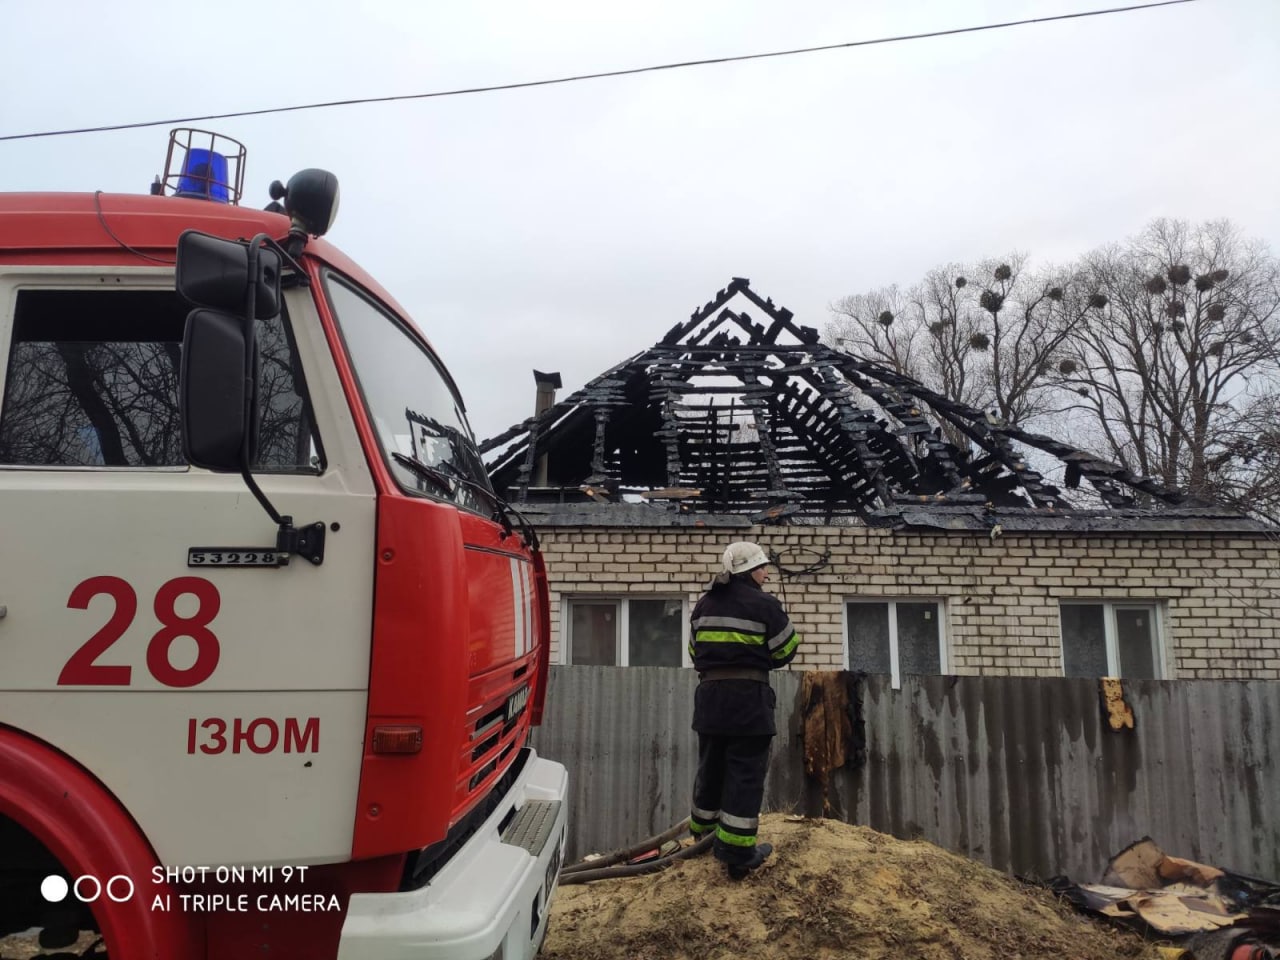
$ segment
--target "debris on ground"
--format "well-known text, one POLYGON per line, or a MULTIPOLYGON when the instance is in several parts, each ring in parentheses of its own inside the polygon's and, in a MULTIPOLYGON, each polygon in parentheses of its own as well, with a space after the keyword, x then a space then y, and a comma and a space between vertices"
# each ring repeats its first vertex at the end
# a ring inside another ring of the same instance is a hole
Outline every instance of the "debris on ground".
POLYGON ((1050 887, 1081 909, 1130 927, 1142 933, 1168 938, 1187 948, 1199 960, 1235 960, 1237 953, 1249 960, 1268 960, 1280 956, 1280 885, 1167 854, 1148 836, 1125 848, 1109 861, 1100 884, 1077 884, 1062 876, 1049 881, 1050 887))
POLYGON ((560 888, 553 903, 543 960, 842 960, 847 957, 862 960, 1038 960, 1058 957, 1073 960, 1158 960, 1158 950, 1138 936, 1085 918, 1045 889, 1025 885, 1007 875, 923 841, 902 841, 858 825, 769 814, 762 818, 760 837, 774 845, 774 855, 742 882, 728 880, 724 867, 709 855, 684 860, 659 873, 560 888))
POLYGON ((106 957, 105 952, 99 952, 95 945, 100 943, 101 937, 97 932, 82 932, 73 944, 53 948, 42 947, 39 942, 40 931, 37 927, 27 931, 0 937, 0 960, 55 960, 55 958, 106 957))

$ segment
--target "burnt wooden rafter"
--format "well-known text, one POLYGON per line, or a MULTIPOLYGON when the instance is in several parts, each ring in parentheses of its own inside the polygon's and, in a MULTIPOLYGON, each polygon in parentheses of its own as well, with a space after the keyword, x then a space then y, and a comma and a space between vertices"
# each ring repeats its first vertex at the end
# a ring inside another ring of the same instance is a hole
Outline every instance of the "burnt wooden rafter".
POLYGON ((766 398, 754 393, 744 399, 744 405, 750 410, 761 448, 769 480, 769 492, 780 499, 791 499, 790 493, 786 488, 786 482, 778 461, 777 451, 773 441, 773 427, 770 404, 766 398))
POLYGON ((836 422, 848 438, 857 455, 856 463, 870 469, 867 476, 883 502, 889 500, 893 493, 884 472, 884 457, 873 450, 866 433, 879 429, 879 424, 875 417, 855 406, 850 399, 846 385, 831 368, 824 366, 818 368, 821 379, 821 389, 836 412, 836 422))
POLYGON ((661 342, 662 345, 678 344, 684 341, 688 334, 702 324, 710 316, 730 300, 741 290, 747 286, 748 281, 743 278, 733 278, 728 286, 720 290, 714 298, 702 307, 694 310, 689 320, 675 326, 668 332, 661 342))
POLYGON ((628 370, 649 353, 647 351, 636 355, 611 368, 565 399, 556 403, 541 414, 529 418, 499 434, 480 443, 478 448, 482 454, 501 447, 512 439, 528 433, 535 420, 542 430, 584 403, 597 392, 613 382, 618 375, 628 370))
POLYGON ((974 429, 965 433, 974 437, 988 434, 1005 440, 1012 439, 1051 454, 1066 463, 1073 464, 1092 483, 1109 506, 1126 507, 1133 505, 1134 497, 1117 485, 1116 481, 1168 504, 1188 503, 1189 497, 1151 478, 1139 476, 1124 468, 1050 437, 1013 426, 994 423, 981 411, 966 404, 951 400, 913 381, 866 361, 860 361, 863 368, 875 368, 881 378, 909 383, 916 394, 927 402, 934 411, 962 430, 968 425, 974 429))
MULTIPOLYGON (((1056 487, 1046 482, 1040 474, 1031 468, 1002 433, 990 429, 982 413, 974 411, 977 416, 967 419, 950 417, 946 418, 978 445, 990 453, 1017 478, 1017 484, 1026 492, 1035 507, 1064 508, 1070 507, 1061 497, 1056 487)), ((910 405, 908 413, 918 413, 921 405, 916 395, 927 392, 918 382, 884 368, 872 368, 869 364, 863 366, 865 371, 893 388, 893 396, 910 405)), ((931 432, 931 426, 921 418, 925 432, 931 432)))
MULTIPOLYGON (((799 452, 810 455, 828 479, 829 500, 841 495, 852 509, 861 514, 875 506, 877 500, 883 502, 889 490, 881 472, 882 463, 866 449, 867 456, 859 456, 856 441, 852 444, 856 454, 851 457, 834 449, 834 444, 827 443, 836 435, 829 432, 822 434, 817 421, 809 415, 811 411, 798 392, 787 392, 786 397, 789 429, 799 444, 799 452)), ((794 481, 791 488, 795 489, 800 485, 794 481)))
MULTIPOLYGON (((927 447, 931 456, 951 482, 951 489, 943 495, 961 499, 975 483, 984 484, 993 480, 994 474, 964 476, 953 446, 941 438, 924 414, 926 408, 919 396, 926 391, 917 382, 888 370, 832 351, 841 358, 836 363, 845 376, 901 424, 900 433, 916 438, 927 447)), ((963 419, 957 422, 930 404, 928 409, 945 418, 992 456, 992 460, 1012 472, 1035 506, 1056 508, 1067 507, 1055 488, 1045 482, 1010 445, 1006 439, 987 430, 980 424, 963 419)))
POLYGON ((676 371, 666 364, 656 370, 650 393, 651 400, 659 405, 661 412, 662 426, 656 435, 662 439, 666 461, 665 465, 668 487, 680 487, 682 468, 679 445, 680 431, 680 424, 676 415, 677 395, 672 388, 684 383, 676 371))
POLYGON ((531 481, 537 447, 538 425, 536 421, 531 427, 523 461, 520 466, 517 480, 520 490, 520 500, 527 500, 527 492, 531 481))
POLYGON ((1066 464, 1068 488, 1085 477, 1110 508, 1133 508, 1137 495, 1171 506, 1186 502, 1183 495, 1047 436, 1006 425, 978 410, 947 398, 890 369, 820 343, 816 329, 796 324, 791 312, 756 294, 744 278, 735 278, 685 321, 672 327, 659 343, 611 368, 562 401, 481 444, 480 450, 494 457, 486 466, 500 491, 513 490, 521 501, 531 497, 530 482, 538 457, 548 454, 552 492, 590 487, 593 499, 606 501, 620 490, 648 491, 680 511, 736 512, 768 517, 890 514, 927 501, 928 509, 1021 508, 1070 514, 1075 508, 1062 492, 1031 466, 1016 443, 1048 453, 1066 464), (944 439, 941 426, 953 427, 971 443, 963 450, 944 439), (751 311, 734 309, 730 302, 741 295, 751 311), (657 495, 663 484, 679 496, 657 495))

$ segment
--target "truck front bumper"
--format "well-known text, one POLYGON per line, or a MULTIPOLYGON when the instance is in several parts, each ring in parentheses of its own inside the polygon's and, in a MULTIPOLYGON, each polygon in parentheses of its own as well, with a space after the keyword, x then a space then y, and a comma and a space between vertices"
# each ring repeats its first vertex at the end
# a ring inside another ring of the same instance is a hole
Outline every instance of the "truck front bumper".
POLYGON ((522 771, 503 801, 469 840, 424 888, 400 893, 352 894, 338 949, 338 960, 523 960, 535 956, 545 936, 550 902, 556 884, 564 850, 568 776, 563 765, 537 757, 532 749, 522 771))

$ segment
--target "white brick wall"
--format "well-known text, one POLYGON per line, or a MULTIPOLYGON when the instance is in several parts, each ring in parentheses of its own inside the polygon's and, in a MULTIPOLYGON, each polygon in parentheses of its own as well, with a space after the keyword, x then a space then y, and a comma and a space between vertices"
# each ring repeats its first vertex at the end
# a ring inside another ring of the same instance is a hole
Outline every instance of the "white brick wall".
POLYGON ((1062 675, 1058 610, 1062 599, 1126 599, 1162 601, 1166 639, 1175 678, 1280 678, 1280 545, 1266 538, 1072 535, 1007 535, 992 541, 985 536, 899 532, 858 527, 774 527, 739 530, 640 528, 622 530, 540 527, 552 588, 553 661, 560 662, 562 595, 641 594, 684 595, 694 603, 717 570, 724 546, 733 539, 751 539, 782 554, 784 565, 803 568, 829 549, 830 565, 818 573, 785 580, 772 572, 769 589, 781 594, 805 641, 795 666, 825 669, 838 668, 843 662, 844 601, 855 597, 942 598, 946 605, 951 671, 960 674, 1062 675))

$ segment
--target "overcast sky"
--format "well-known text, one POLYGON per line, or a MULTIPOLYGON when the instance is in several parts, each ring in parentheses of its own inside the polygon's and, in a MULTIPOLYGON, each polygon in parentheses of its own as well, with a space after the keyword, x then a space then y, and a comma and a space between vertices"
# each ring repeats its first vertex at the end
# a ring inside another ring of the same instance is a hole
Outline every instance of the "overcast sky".
MULTIPOLYGON (((837 297, 891 283, 911 283, 936 264, 1026 249, 1038 260, 1060 261, 1137 232, 1154 216, 1229 219, 1280 248, 1280 0, 1200 0, 1181 6, 949 37, 524 90, 201 123, 247 144, 246 203, 263 206, 268 182, 312 165, 332 170, 341 182, 342 206, 330 238, 384 283, 430 338, 461 385, 478 437, 490 436, 533 412, 533 368, 561 371, 567 392, 656 340, 737 274, 817 328, 837 297)), ((7 43, 0 61, 0 134, 166 118, 355 97, 415 93, 864 39, 1101 8, 1108 0, 844 0, 585 2, 235 2, 183 4, 0 1, 7 43)), ((163 164, 168 130, 154 129, 0 143, 0 190, 143 191, 163 164)))

